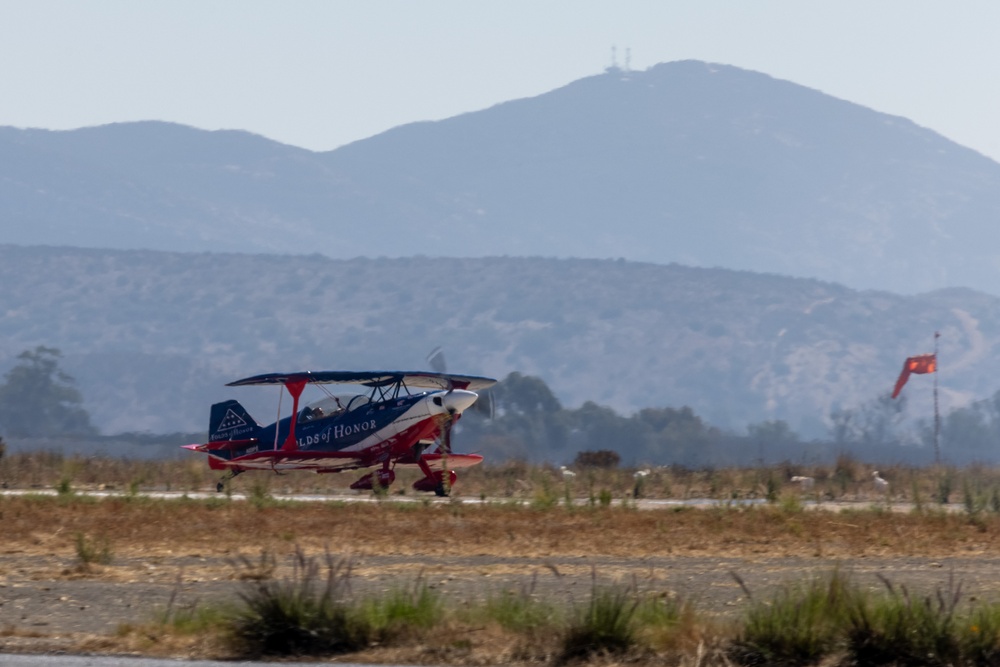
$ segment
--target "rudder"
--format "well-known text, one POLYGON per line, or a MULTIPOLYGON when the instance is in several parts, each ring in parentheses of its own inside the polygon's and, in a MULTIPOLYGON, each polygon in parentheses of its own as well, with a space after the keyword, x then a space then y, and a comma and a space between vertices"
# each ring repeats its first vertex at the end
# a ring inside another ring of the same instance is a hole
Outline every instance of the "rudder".
POLYGON ((209 442, 214 442, 230 440, 244 440, 252 438, 260 429, 259 425, 239 402, 235 400, 229 400, 224 402, 213 404, 211 408, 209 431, 209 442))

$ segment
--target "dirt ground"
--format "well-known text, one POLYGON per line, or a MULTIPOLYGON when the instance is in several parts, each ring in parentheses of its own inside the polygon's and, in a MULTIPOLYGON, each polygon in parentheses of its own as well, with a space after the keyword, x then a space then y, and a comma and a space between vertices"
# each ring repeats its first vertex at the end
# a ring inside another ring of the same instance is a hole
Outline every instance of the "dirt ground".
POLYGON ((4 539, 0 552, 0 651, 133 652, 137 645, 120 641, 120 626, 150 622, 161 610, 236 598, 247 567, 237 565, 241 555, 251 562, 266 548, 280 563, 275 576, 287 576, 295 548, 319 555, 325 550, 352 563, 351 590, 356 594, 393 588, 422 579, 452 600, 478 600, 503 590, 529 590, 548 600, 584 601, 594 581, 632 583, 642 590, 692 599, 698 611, 723 618, 737 616, 749 600, 731 573, 738 573, 753 596, 765 599, 776 587, 839 569, 850 573, 856 583, 876 589, 884 586, 877 574, 921 594, 959 582, 971 598, 1000 600, 1000 525, 993 522, 968 526, 960 519, 937 517, 934 532, 909 515, 808 513, 790 518, 760 514, 709 517, 705 510, 573 513, 557 508, 541 512, 432 505, 417 507, 306 507, 191 506, 164 508, 154 503, 71 503, 23 499, 0 502, 4 539), (114 552, 109 564, 83 566, 74 543, 105 535, 114 552))

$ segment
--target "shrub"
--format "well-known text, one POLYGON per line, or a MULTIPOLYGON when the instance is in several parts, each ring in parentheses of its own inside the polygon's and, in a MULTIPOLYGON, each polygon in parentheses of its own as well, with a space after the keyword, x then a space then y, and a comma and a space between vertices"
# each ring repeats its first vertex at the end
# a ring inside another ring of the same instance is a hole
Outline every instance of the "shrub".
POLYGON ((97 564, 106 565, 111 563, 112 559, 112 553, 109 541, 104 536, 92 541, 82 533, 76 533, 75 544, 76 554, 82 568, 86 569, 92 564, 97 564))
POLYGON ((871 665, 942 665, 963 664, 959 627, 955 612, 961 597, 961 585, 955 586, 951 580, 947 591, 938 590, 936 595, 913 599, 904 585, 897 590, 886 578, 880 577, 889 591, 889 596, 875 600, 860 597, 851 608, 848 638, 848 651, 858 664, 871 665))
POLYGON ((632 589, 627 587, 606 587, 598 586, 595 579, 588 605, 578 610, 565 635, 562 643, 561 660, 585 659, 592 656, 606 654, 622 654, 636 646, 636 633, 634 619, 639 602, 632 589))
POLYGON ((575 458, 574 465, 583 468, 589 467, 594 468, 606 468, 604 469, 617 468, 621 460, 620 454, 612 450, 597 450, 595 451, 580 451, 575 458))
MULTIPOLYGON (((816 578, 801 587, 784 588, 767 601, 753 602, 741 632, 733 644, 730 653, 735 660, 743 664, 796 665, 814 662, 835 648, 847 623, 848 610, 857 592, 849 584, 848 577, 836 570, 827 578, 816 578)), ((734 577, 743 586, 742 580, 734 573, 734 577)), ((744 585, 744 591, 752 598, 749 590, 744 585)))
POLYGON ((558 505, 559 499, 558 490, 551 482, 547 476, 541 476, 534 490, 531 506, 537 509, 549 509, 558 505))
MULTIPOLYGON (((343 560, 335 561, 328 552, 325 561, 327 573, 324 581, 320 575, 320 567, 316 558, 308 558, 297 548, 294 557, 294 571, 289 579, 277 580, 260 577, 245 580, 245 590, 238 595, 244 606, 236 612, 231 624, 231 644, 236 653, 248 656, 274 656, 336 654, 360 649, 368 643, 371 630, 359 621, 345 602, 351 565, 343 560)), ((243 559, 243 566, 254 571, 265 570, 243 559)), ((265 554, 261 560, 273 558, 265 554)))
POLYGON ((971 614, 967 623, 960 625, 959 644, 968 664, 981 665, 1000 665, 1000 606, 992 605, 979 607, 971 614))
POLYGON ((534 595, 538 575, 532 577, 531 584, 516 591, 506 590, 498 594, 493 594, 488 597, 485 604, 485 616, 498 623, 504 628, 517 633, 532 634, 543 632, 556 621, 558 615, 556 609, 552 604, 540 601, 534 595))
POLYGON ((170 604, 165 608, 154 612, 155 624, 163 628, 168 628, 179 635, 195 635, 213 632, 218 628, 223 627, 231 616, 231 612, 224 606, 200 605, 196 603, 182 606, 174 605, 172 599, 170 604))
POLYGON ((403 637, 417 637, 423 631, 437 624, 443 615, 443 607, 440 594, 429 588, 421 575, 411 586, 393 588, 384 596, 370 598, 361 604, 357 612, 363 620, 363 625, 369 628, 372 635, 382 642, 392 641, 403 637))
POLYGON ((641 638, 648 642, 651 647, 658 650, 679 651, 690 650, 703 644, 709 625, 704 618, 700 618, 691 602, 685 598, 672 595, 662 594, 653 596, 647 596, 642 599, 637 609, 635 618, 641 638))

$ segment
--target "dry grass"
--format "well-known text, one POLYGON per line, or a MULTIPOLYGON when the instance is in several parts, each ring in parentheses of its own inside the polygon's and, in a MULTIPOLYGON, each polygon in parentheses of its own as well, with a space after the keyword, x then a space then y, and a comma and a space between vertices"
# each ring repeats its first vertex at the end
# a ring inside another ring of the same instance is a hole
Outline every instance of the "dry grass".
POLYGON ((777 556, 819 556, 838 559, 892 555, 936 557, 996 553, 1000 547, 1000 517, 992 514, 970 518, 967 514, 930 512, 899 514, 873 509, 836 512, 804 512, 773 506, 638 511, 622 507, 548 508, 508 504, 464 505, 457 503, 312 503, 272 502, 261 505, 237 501, 152 500, 120 498, 98 499, 36 496, 0 498, 0 514, 4 527, 4 549, 32 553, 75 552, 79 535, 97 536, 112 547, 115 556, 170 554, 180 551, 219 555, 233 554, 250 545, 254 550, 296 543, 314 553, 331 544, 347 545, 355 554, 448 555, 482 555, 544 558, 552 556, 571 557, 598 554, 631 558, 672 555, 697 556, 725 554, 732 557, 777 556))
MULTIPOLYGON (((362 562, 355 576, 412 580, 421 557, 479 557, 496 562, 469 568, 496 575, 526 566, 502 563, 502 558, 554 560, 563 575, 585 576, 590 566, 574 559, 598 555, 637 563, 646 558, 727 556, 755 561, 785 556, 847 561, 869 557, 990 557, 1000 551, 1000 513, 990 500, 1000 485, 1000 471, 990 468, 948 469, 877 468, 894 483, 893 501, 916 502, 918 511, 891 512, 871 488, 871 467, 846 458, 829 468, 793 466, 740 470, 657 469, 643 479, 643 498, 764 499, 769 489, 777 492, 777 502, 753 505, 737 502, 708 509, 674 508, 638 511, 629 500, 636 486, 630 470, 583 470, 568 484, 556 468, 518 465, 485 466, 462 472, 460 495, 502 499, 481 504, 441 501, 395 503, 391 496, 378 503, 311 503, 274 500, 276 493, 344 490, 357 475, 244 475, 236 479, 233 490, 247 494, 249 502, 230 500, 223 494, 209 500, 150 500, 134 493, 151 489, 204 491, 214 486, 215 477, 200 459, 154 462, 67 458, 50 454, 7 456, 0 460, 0 480, 12 487, 62 488, 58 496, 0 496, 0 520, 5 528, 2 553, 26 562, 24 576, 39 580, 58 577, 129 583, 155 576, 168 582, 179 576, 168 564, 178 556, 188 557, 184 578, 238 584, 239 574, 225 563, 267 550, 283 555, 298 547, 311 556, 329 550, 356 557, 398 555, 412 558, 405 563, 383 565, 375 573, 362 562), (81 545, 107 545, 112 562, 78 570, 81 545), (853 510, 802 511, 801 499, 857 501, 853 510), (102 487, 123 491, 126 496, 97 500, 73 494, 74 489, 102 487), (785 480, 797 473, 816 477, 816 489, 804 496, 785 480), (937 509, 942 489, 950 490, 950 501, 966 504, 962 511, 948 513, 937 509), (614 500, 607 507, 598 501, 603 491, 614 500), (140 568, 163 563, 157 574, 140 568), (583 501, 583 506, 567 506, 567 498, 583 501), (204 566, 190 561, 191 556, 203 557, 204 566)), ((357 659, 405 662, 512 664, 553 660, 557 650, 549 639, 513 632, 487 620, 471 628, 453 617, 430 630, 418 645, 372 647, 357 659)), ((729 633, 688 610, 646 639, 674 664, 725 664, 721 638, 729 633)), ((199 657, 218 654, 220 643, 205 635, 181 635, 162 627, 138 626, 120 636, 88 639, 90 649, 199 657)), ((627 656, 606 662, 643 662, 644 656, 627 656)), ((411 479, 405 472, 394 489, 404 489, 411 479)))
MULTIPOLYGON (((767 467, 693 470, 674 466, 651 468, 638 485, 632 469, 580 469, 568 483, 555 465, 530 466, 522 462, 493 463, 460 471, 456 494, 466 497, 512 498, 551 504, 563 501, 565 497, 598 499, 604 492, 616 501, 632 497, 637 490, 643 498, 739 500, 768 498, 769 493, 798 493, 798 488, 788 480, 797 475, 814 477, 815 486, 801 497, 821 501, 879 501, 885 498, 873 488, 871 473, 877 469, 890 483, 890 499, 934 506, 946 495, 949 502, 964 503, 970 500, 986 510, 996 501, 1000 510, 1000 467, 973 465, 961 469, 944 466, 929 468, 865 463, 845 455, 828 465, 806 465, 787 463, 767 467)), ((130 492, 154 490, 193 491, 212 491, 220 474, 209 469, 203 456, 178 451, 178 459, 159 461, 70 456, 45 451, 0 456, 0 482, 11 488, 55 488, 63 483, 72 488, 99 488, 130 492)), ((233 491, 246 493, 256 489, 275 494, 346 492, 363 471, 324 475, 303 472, 279 476, 261 472, 248 473, 231 482, 233 491)), ((420 475, 415 471, 398 471, 398 477, 389 494, 421 495, 409 487, 420 475)))

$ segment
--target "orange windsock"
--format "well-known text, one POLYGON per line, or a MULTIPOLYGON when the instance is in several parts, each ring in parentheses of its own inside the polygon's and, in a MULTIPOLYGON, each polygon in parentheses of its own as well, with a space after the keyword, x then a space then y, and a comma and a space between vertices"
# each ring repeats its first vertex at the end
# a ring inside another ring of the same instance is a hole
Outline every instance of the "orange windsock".
POLYGON ((910 374, 923 374, 936 372, 936 354, 924 354, 920 355, 907 357, 892 394, 892 398, 896 398, 899 394, 906 383, 910 374))

